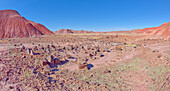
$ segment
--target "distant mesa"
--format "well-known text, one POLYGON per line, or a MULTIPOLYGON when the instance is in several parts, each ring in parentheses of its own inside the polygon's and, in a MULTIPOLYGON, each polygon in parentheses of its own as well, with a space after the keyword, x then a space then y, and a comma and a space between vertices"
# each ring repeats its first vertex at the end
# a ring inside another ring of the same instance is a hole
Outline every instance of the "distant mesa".
POLYGON ((170 22, 166 23, 165 23, 157 27, 148 28, 140 29, 136 29, 129 31, 116 31, 106 32, 109 33, 119 33, 117 34, 122 33, 137 34, 150 35, 152 37, 153 35, 154 38, 163 39, 161 38, 170 40, 170 22))
POLYGON ((165 23, 157 27, 150 28, 138 29, 130 31, 133 33, 139 33, 144 34, 151 35, 155 36, 159 38, 169 39, 170 41, 170 22, 166 23, 165 23))
POLYGON ((88 31, 82 30, 78 30, 66 29, 62 29, 54 32, 56 34, 62 34, 75 33, 95 33, 92 31, 88 31))
POLYGON ((55 33, 74 33, 73 30, 69 29, 62 29, 58 31, 55 31, 55 33))
POLYGON ((118 31, 104 32, 95 32, 91 31, 79 30, 66 29, 62 29, 58 31, 53 32, 56 34, 61 34, 76 33, 131 33, 129 34, 134 33, 135 33, 139 34, 137 33, 145 35, 150 35, 159 39, 166 39, 170 40, 170 22, 167 23, 165 23, 157 27, 147 28, 141 29, 137 29, 130 31, 118 31))
POLYGON ((43 25, 26 19, 20 15, 17 11, 13 10, 0 10, 0 38, 12 38, 21 37, 19 38, 24 37, 36 36, 45 35, 51 35, 55 33, 52 32, 43 25))

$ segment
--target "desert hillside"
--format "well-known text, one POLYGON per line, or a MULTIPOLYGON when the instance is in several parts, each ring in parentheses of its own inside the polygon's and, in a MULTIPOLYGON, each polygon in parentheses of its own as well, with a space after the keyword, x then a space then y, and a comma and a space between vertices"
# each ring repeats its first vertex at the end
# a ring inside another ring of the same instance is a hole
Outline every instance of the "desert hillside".
POLYGON ((165 23, 160 26, 151 28, 147 28, 134 30, 132 32, 136 33, 147 34, 151 35, 156 36, 159 38, 170 39, 170 22, 166 23, 165 23))
POLYGON ((22 37, 38 36, 41 35, 50 35, 54 33, 52 32, 44 26, 38 23, 35 23, 26 19, 20 15, 17 11, 13 10, 0 10, 0 38, 7 38, 22 37))

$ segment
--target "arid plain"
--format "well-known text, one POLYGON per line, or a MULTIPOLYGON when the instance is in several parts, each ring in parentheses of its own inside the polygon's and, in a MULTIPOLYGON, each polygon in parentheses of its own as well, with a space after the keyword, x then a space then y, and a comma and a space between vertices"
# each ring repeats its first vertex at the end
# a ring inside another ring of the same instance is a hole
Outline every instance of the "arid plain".
POLYGON ((2 39, 0 43, 1 47, 0 62, 1 77, 1 81, 0 85, 3 90, 8 90, 12 89, 19 90, 47 90, 85 90, 83 91, 92 90, 101 90, 105 91, 116 90, 138 90, 142 91, 153 90, 164 90, 164 91, 169 89, 169 78, 170 42, 169 40, 157 39, 147 39, 147 36, 139 35, 119 34, 112 34, 108 33, 96 34, 62 34, 46 36, 39 37, 25 38, 18 38, 2 39))
POLYGON ((77 31, 69 29, 62 29, 58 31, 54 32, 50 31, 44 26, 40 24, 27 20, 23 17, 16 11, 12 10, 0 10, 0 79, 0 87, 2 91, 71 91, 138 91, 168 91, 170 88, 170 42, 170 22, 157 27, 151 28, 140 29, 129 31, 98 32, 88 31, 80 30, 82 31, 77 31))

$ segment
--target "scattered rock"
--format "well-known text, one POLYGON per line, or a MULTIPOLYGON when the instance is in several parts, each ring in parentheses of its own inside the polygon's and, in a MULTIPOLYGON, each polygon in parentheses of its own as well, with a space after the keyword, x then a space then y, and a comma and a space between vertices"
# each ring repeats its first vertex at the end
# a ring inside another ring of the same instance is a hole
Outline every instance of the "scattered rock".
POLYGON ((94 56, 91 54, 88 55, 92 58, 94 56))
POLYGON ((100 57, 104 57, 104 55, 100 55, 100 57))
POLYGON ((45 68, 43 70, 47 72, 51 71, 51 68, 49 64, 46 65, 42 67, 45 68))
POLYGON ((73 57, 69 54, 67 54, 66 57, 67 58, 69 59, 73 57))
POLYGON ((27 54, 34 55, 34 53, 32 49, 28 48, 27 50, 27 54))
POLYGON ((9 86, 10 89, 14 89, 14 87, 13 86, 9 86))
POLYGON ((61 61, 59 60, 61 59, 55 58, 54 60, 54 64, 60 64, 61 61))
POLYGON ((32 49, 35 51, 39 50, 38 49, 38 47, 36 46, 32 49))
POLYGON ((159 54, 157 58, 161 58, 162 57, 161 53, 160 56, 159 54))
POLYGON ((46 76, 43 74, 39 72, 36 77, 43 80, 46 76))
POLYGON ((82 69, 87 68, 88 65, 87 62, 79 62, 78 65, 79 69, 82 69))
POLYGON ((42 60, 41 61, 41 65, 44 66, 49 64, 50 63, 46 60, 44 59, 42 60))
POLYGON ((22 46, 20 50, 21 52, 25 50, 25 46, 22 46))
POLYGON ((122 51, 123 49, 122 50, 121 46, 116 46, 116 50, 118 51, 122 51))
POLYGON ((111 71, 107 69, 103 72, 106 73, 111 73, 111 71))
POLYGON ((46 58, 49 63, 54 63, 54 57, 51 55, 46 58))

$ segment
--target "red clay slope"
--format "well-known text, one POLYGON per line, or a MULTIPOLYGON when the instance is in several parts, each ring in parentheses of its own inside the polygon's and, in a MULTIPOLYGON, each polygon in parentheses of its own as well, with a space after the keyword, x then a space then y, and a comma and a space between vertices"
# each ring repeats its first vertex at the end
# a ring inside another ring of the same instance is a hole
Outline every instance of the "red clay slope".
POLYGON ((157 36, 159 38, 169 39, 170 41, 170 22, 166 23, 165 23, 160 26, 151 28, 147 28, 134 30, 131 32, 136 33, 149 34, 150 35, 157 36))
POLYGON ((50 35, 54 33, 49 30, 44 26, 40 24, 36 23, 33 22, 26 19, 20 15, 17 11, 13 10, 0 10, 0 38, 7 38, 22 37, 38 36, 43 35, 50 35))
POLYGON ((87 31, 83 30, 77 31, 79 30, 66 29, 62 29, 58 31, 55 31, 55 34, 60 33, 66 34, 69 33, 94 33, 91 31, 87 31))

